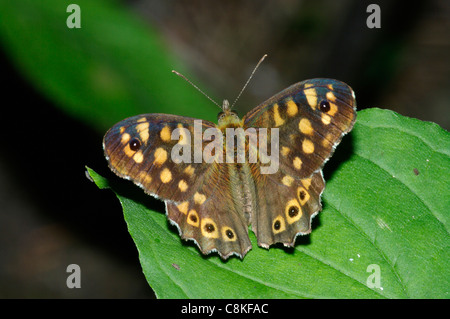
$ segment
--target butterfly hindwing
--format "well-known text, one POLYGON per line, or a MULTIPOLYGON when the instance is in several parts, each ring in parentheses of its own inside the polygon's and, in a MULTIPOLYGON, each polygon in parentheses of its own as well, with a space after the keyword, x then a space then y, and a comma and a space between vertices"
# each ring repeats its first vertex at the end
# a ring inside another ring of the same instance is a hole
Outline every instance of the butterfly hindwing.
POLYGON ((296 179, 280 172, 270 175, 261 176, 258 183, 256 184, 258 209, 257 213, 253 214, 251 219, 252 229, 257 235, 258 241, 258 245, 267 248, 271 245, 277 243, 281 243, 286 246, 293 246, 295 242, 295 238, 300 234, 307 234, 311 232, 311 219, 320 211, 321 207, 320 198, 325 186, 321 171, 318 171, 308 178, 302 179, 296 179))
POLYGON ((179 231, 181 238, 195 241, 202 253, 207 254, 213 251, 217 251, 221 257, 225 259, 234 254, 242 258, 251 248, 251 243, 248 236, 248 229, 249 221, 243 211, 243 207, 240 202, 236 203, 231 193, 223 190, 231 189, 230 180, 227 176, 229 165, 223 165, 214 164, 214 174, 206 177, 209 182, 199 189, 191 199, 179 203, 166 202, 166 208, 168 217, 171 222, 176 225, 179 231))

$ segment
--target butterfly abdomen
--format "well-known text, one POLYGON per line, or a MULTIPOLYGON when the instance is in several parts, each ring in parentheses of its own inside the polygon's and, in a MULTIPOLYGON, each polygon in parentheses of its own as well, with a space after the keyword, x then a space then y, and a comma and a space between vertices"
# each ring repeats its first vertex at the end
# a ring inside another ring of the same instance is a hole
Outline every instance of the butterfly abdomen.
POLYGON ((255 182, 250 172, 250 167, 247 163, 239 165, 240 166, 231 164, 227 165, 227 173, 230 179, 230 187, 231 195, 236 211, 244 214, 247 225, 251 224, 250 223, 250 219, 251 215, 256 209, 256 187, 255 182))

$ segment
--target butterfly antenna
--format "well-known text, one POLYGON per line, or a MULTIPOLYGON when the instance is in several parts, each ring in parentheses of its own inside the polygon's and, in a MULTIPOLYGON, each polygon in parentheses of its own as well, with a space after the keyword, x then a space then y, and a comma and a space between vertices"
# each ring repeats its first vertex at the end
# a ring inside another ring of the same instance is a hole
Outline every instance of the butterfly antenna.
POLYGON ((259 66, 267 56, 267 54, 265 54, 259 61, 253 70, 247 81, 236 98, 231 107, 232 108, 238 100, 242 94, 243 92, 246 88, 259 66))
POLYGON ((179 76, 189 83, 190 84, 207 98, 220 108, 222 108, 218 103, 211 98, 205 93, 197 86, 193 83, 190 80, 180 73, 174 70, 172 70, 172 72, 179 76))

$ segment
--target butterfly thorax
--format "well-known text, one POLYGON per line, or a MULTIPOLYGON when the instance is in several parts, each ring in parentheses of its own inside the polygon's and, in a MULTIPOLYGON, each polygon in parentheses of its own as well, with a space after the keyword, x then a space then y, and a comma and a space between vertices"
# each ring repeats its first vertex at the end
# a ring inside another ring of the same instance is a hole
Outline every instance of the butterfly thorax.
POLYGON ((223 157, 226 163, 223 169, 230 184, 230 194, 237 211, 242 214, 247 225, 250 223, 250 214, 255 208, 256 193, 255 192, 255 185, 250 172, 251 168, 248 164, 248 141, 245 136, 243 127, 244 123, 239 117, 235 111, 232 111, 227 100, 224 99, 222 109, 223 111, 218 114, 218 127, 223 135, 223 157), (241 159, 238 155, 240 149, 244 155, 241 159))
POLYGON ((224 133, 225 129, 228 128, 234 128, 241 127, 244 125, 243 124, 236 112, 231 110, 228 100, 224 100, 223 103, 222 110, 223 111, 218 114, 218 126, 220 130, 224 133))
POLYGON ((222 109, 223 111, 218 114, 218 128, 221 132, 223 137, 223 153, 225 159, 231 155, 229 154, 234 154, 232 162, 244 163, 237 159, 238 150, 239 146, 244 153, 244 158, 246 157, 245 155, 248 150, 248 141, 245 135, 243 127, 244 123, 239 117, 236 112, 231 109, 227 100, 224 99, 222 109), (231 153, 228 153, 227 150, 230 150, 231 153))

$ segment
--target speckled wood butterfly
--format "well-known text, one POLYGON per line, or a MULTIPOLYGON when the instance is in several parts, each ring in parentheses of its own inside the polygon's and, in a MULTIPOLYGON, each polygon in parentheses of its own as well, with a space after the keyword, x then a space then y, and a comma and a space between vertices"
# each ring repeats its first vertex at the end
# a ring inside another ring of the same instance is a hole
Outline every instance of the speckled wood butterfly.
POLYGON ((275 243, 294 246, 296 237, 300 234, 308 234, 311 230, 311 220, 321 209, 320 198, 325 186, 321 169, 344 135, 351 130, 356 118, 356 105, 354 93, 349 86, 339 81, 330 79, 311 79, 293 85, 256 107, 240 119, 225 100, 218 124, 175 115, 159 114, 147 114, 131 117, 116 124, 105 134, 103 146, 110 168, 119 176, 131 180, 147 193, 165 201, 167 218, 177 227, 182 238, 193 240, 205 255, 216 250, 223 260, 234 254, 242 258, 252 248, 248 233, 250 224, 260 246, 266 248, 275 243), (263 173, 263 169, 275 163, 275 170, 263 173))

